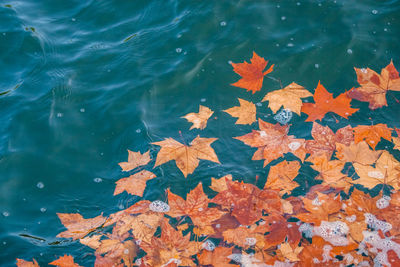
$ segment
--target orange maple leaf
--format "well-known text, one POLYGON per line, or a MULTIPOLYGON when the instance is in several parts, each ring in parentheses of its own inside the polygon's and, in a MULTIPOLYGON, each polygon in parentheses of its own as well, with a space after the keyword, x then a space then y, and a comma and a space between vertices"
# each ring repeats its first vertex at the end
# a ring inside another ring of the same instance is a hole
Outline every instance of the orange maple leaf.
POLYGON ((300 167, 300 163, 297 161, 292 161, 288 162, 285 160, 276 165, 272 166, 269 171, 267 181, 265 185, 264 184, 264 189, 269 189, 278 190, 280 195, 289 194, 295 188, 299 186, 298 182, 293 181, 298 174, 300 167))
POLYGON ((155 174, 146 170, 143 170, 135 174, 125 178, 122 178, 116 182, 116 189, 115 187, 114 195, 120 194, 124 191, 132 195, 137 195, 142 197, 146 186, 147 181, 156 177, 155 174))
POLYGON ((270 66, 269 69, 263 72, 268 63, 265 59, 259 56, 253 51, 253 56, 250 64, 245 61, 242 63, 232 63, 233 70, 243 78, 231 85, 243 88, 248 91, 252 91, 253 94, 258 91, 260 91, 262 86, 264 76, 273 71, 274 64, 270 66))
POLYGON ((218 138, 202 138, 198 135, 190 144, 190 146, 185 145, 180 143, 172 138, 168 138, 163 141, 151 143, 162 147, 161 148, 156 159, 155 167, 165 163, 172 160, 175 160, 177 166, 182 172, 185 177, 189 174, 193 173, 197 167, 200 159, 208 160, 213 162, 220 163, 217 156, 214 151, 210 145, 218 138))
POLYGON ((199 106, 199 112, 197 113, 189 113, 182 117, 186 119, 193 124, 190 128, 190 130, 197 128, 203 130, 205 127, 206 129, 208 119, 211 117, 214 112, 210 109, 207 107, 200 105, 199 106))
POLYGON ((57 237, 68 238, 73 238, 73 240, 79 239, 85 236, 92 231, 96 229, 104 224, 107 219, 101 215, 93 218, 88 219, 84 219, 79 213, 57 213, 58 216, 62 223, 68 230, 58 234, 57 237))
POLYGON ((17 267, 40 267, 36 260, 34 258, 32 262, 31 261, 27 261, 22 259, 18 259, 17 257, 17 264, 16 262, 17 267))
POLYGON ((259 149, 253 154, 252 160, 260 160, 264 159, 264 167, 272 161, 279 158, 285 154, 290 152, 297 156, 303 161, 305 157, 306 153, 305 148, 305 139, 296 139, 292 136, 287 135, 289 130, 289 126, 285 125, 281 126, 278 122, 276 125, 262 121, 260 118, 259 121, 259 131, 253 130, 252 132, 240 137, 233 137, 239 140, 252 147, 256 147, 259 149))
POLYGON ((349 97, 365 102, 369 102, 369 108, 372 109, 381 108, 379 107, 387 106, 386 96, 387 90, 400 91, 400 78, 398 72, 391 61, 389 65, 382 69, 380 75, 374 71, 368 68, 367 69, 363 68, 364 69, 355 68, 357 76, 357 80, 361 87, 351 89, 348 93, 349 97))
POLYGON ((61 257, 60 257, 56 260, 53 261, 48 264, 53 265, 55 265, 61 267, 82 267, 74 262, 74 258, 70 255, 65 255, 61 257))
POLYGON ((374 125, 359 125, 356 127, 354 127, 354 132, 355 142, 356 144, 364 140, 375 150, 376 145, 378 144, 381 139, 382 138, 387 139, 385 140, 391 141, 392 137, 392 128, 388 128, 386 124, 378 124, 374 125))
POLYGON ((309 115, 306 121, 311 121, 320 120, 324 117, 327 112, 333 112, 347 119, 351 115, 359 110, 351 107, 350 103, 352 99, 347 96, 347 93, 343 93, 334 99, 332 94, 327 91, 323 85, 319 82, 314 94, 314 99, 315 103, 303 103, 301 111, 309 115))
POLYGON ((237 267, 238 265, 228 263, 232 260, 231 259, 227 257, 233 254, 233 247, 227 248, 229 247, 216 247, 213 251, 209 251, 205 249, 198 256, 199 263, 202 265, 209 265, 221 267, 237 267))
POLYGON ((116 239, 106 239, 101 242, 100 246, 96 249, 96 255, 100 255, 105 254, 105 257, 96 257, 96 266, 103 262, 108 263, 114 263, 108 266, 114 266, 118 265, 122 261, 124 262, 125 266, 129 267, 133 267, 133 260, 136 256, 137 252, 137 247, 135 243, 131 240, 130 240, 124 242, 120 240, 116 239))
POLYGON ((129 171, 134 169, 140 166, 146 165, 151 159, 150 156, 150 151, 144 152, 146 153, 141 154, 140 151, 136 152, 135 152, 128 150, 128 161, 126 162, 122 162, 118 163, 120 167, 121 167, 123 171, 129 171))

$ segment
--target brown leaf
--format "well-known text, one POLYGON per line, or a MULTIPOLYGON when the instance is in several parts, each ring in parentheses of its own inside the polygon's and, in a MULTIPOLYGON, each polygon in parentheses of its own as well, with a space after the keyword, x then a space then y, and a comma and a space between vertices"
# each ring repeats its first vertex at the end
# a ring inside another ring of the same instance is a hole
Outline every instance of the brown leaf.
POLYGON ((93 218, 88 219, 84 219, 79 213, 57 213, 58 216, 62 223, 68 230, 58 234, 57 237, 67 238, 71 238, 74 240, 82 238, 91 232, 104 224, 107 219, 101 215, 93 218))
POLYGON ((162 147, 157 156, 156 162, 154 167, 156 167, 167 162, 171 160, 175 160, 177 166, 182 172, 185 177, 189 174, 193 173, 197 167, 200 159, 208 160, 213 162, 220 163, 217 156, 214 151, 210 145, 218 138, 202 138, 198 136, 191 142, 190 146, 182 144, 171 138, 168 138, 163 141, 151 143, 162 147))
POLYGON ((231 264, 228 262, 232 261, 227 257, 234 253, 232 251, 233 248, 223 247, 216 247, 213 251, 209 251, 204 249, 198 257, 199 263, 202 265, 211 265, 215 267, 235 267, 239 265, 231 264))
POLYGON ((53 261, 48 264, 51 265, 55 265, 61 267, 80 267, 80 265, 76 264, 73 257, 69 255, 65 255, 61 257, 60 257, 56 260, 53 261))
POLYGON ((115 239, 104 239, 99 247, 96 251, 96 254, 106 254, 104 257, 112 260, 113 262, 118 264, 122 261, 124 262, 125 266, 129 267, 133 266, 133 260, 137 254, 137 247, 135 243, 131 240, 123 242, 119 240, 115 239))
POLYGON ((124 191, 132 195, 136 195, 142 197, 144 191, 146 187, 146 182, 151 179, 155 178, 156 176, 155 174, 146 170, 143 170, 139 172, 128 177, 124 178, 121 179, 116 182, 116 187, 114 193, 114 195, 120 194, 124 191))
POLYGON ((271 92, 264 96, 261 102, 269 101, 269 107, 275 114, 282 106, 286 109, 289 109, 296 113, 300 116, 301 114, 302 101, 301 98, 304 98, 314 96, 302 86, 293 82, 282 89, 271 92))
POLYGON ((271 65, 268 70, 263 72, 268 63, 265 59, 259 56, 253 51, 253 56, 250 63, 245 62, 241 63, 232 63, 233 70, 242 77, 238 82, 231 84, 234 86, 243 88, 248 91, 252 91, 253 95, 256 92, 261 90, 262 85, 264 76, 273 71, 274 65, 271 65))
POLYGON ((141 166, 145 165, 149 163, 151 159, 150 156, 150 151, 144 152, 146 153, 141 154, 140 151, 136 152, 135 152, 128 150, 128 162, 120 162, 119 164, 123 171, 129 171, 141 166))
POLYGON ((369 102, 369 108, 372 109, 381 108, 379 107, 387 106, 386 96, 387 90, 400 91, 400 80, 398 71, 395 69, 392 60, 389 65, 382 69, 380 75, 374 71, 368 68, 367 69, 363 68, 364 69, 355 68, 357 76, 357 81, 362 87, 354 88, 347 93, 352 98, 365 102, 369 102))
POLYGON ((182 117, 186 119, 193 124, 190 129, 191 130, 195 128, 202 129, 206 128, 208 119, 211 117, 214 112, 210 109, 207 107, 200 105, 199 106, 199 112, 197 113, 190 113, 182 117))
POLYGON ((233 117, 237 117, 239 119, 234 123, 237 124, 251 124, 256 121, 256 106, 251 102, 238 98, 240 105, 240 106, 233 107, 223 111, 229 114, 233 117))

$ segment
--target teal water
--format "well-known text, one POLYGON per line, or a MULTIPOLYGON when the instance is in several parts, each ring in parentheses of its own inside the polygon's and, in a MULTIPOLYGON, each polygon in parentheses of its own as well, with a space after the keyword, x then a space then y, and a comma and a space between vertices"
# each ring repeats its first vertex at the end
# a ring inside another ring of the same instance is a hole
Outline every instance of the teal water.
MULTIPOLYGON (((400 69, 400 1, 171 1, 100 1, 21 0, 0 2, 0 266, 14 266, 16 257, 28 260, 34 258, 43 266, 60 255, 72 254, 80 265, 91 266, 94 261, 93 251, 75 242, 55 237, 64 229, 55 213, 80 213, 87 218, 102 213, 109 214, 136 202, 139 198, 123 194, 113 197, 115 181, 124 176, 117 163, 127 159, 127 149, 145 151, 150 149, 154 159, 159 148, 149 144, 170 136, 180 141, 179 130, 188 142, 197 135, 220 138, 213 146, 220 159, 221 165, 203 161, 193 175, 185 179, 173 161, 153 170, 159 177, 149 182, 143 198, 165 200, 164 188, 171 187, 173 192, 183 195, 201 181, 207 185, 211 178, 230 173, 236 178, 254 182, 258 174, 261 187, 268 172, 261 161, 250 161, 254 150, 231 137, 245 134, 257 126, 234 126, 235 119, 220 111, 237 105, 237 96, 258 103, 267 92, 281 87, 275 79, 265 79, 262 91, 252 95, 244 90, 229 85, 239 79, 228 62, 249 61, 253 50, 276 65, 271 77, 282 80, 284 86, 294 81, 313 91, 319 81, 336 95, 357 85, 353 67, 369 67, 378 71, 392 61, 400 69), (190 124, 180 117, 190 112, 197 112, 199 103, 216 111, 205 130, 189 130, 190 124)), ((353 107, 362 108, 349 121, 354 125, 381 122, 400 127, 399 106, 393 97, 388 96, 389 106, 370 113, 365 103, 353 101, 353 107)), ((304 123, 305 116, 293 115, 291 133, 300 138, 310 139, 311 123, 304 123)), ((265 102, 258 106, 258 116, 269 122, 275 122, 265 102)), ((348 122, 342 118, 337 125, 332 116, 327 115, 322 122, 335 130, 348 122)), ((302 168, 304 180, 311 179, 312 172, 302 168)))

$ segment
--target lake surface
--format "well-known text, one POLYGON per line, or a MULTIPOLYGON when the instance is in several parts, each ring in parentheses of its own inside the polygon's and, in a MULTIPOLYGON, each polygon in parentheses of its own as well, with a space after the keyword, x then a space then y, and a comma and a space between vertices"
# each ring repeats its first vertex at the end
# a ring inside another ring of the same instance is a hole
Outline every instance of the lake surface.
MULTIPOLYGON (((330 91, 336 95, 357 85, 353 67, 369 67, 379 72, 392 58, 396 67, 400 68, 400 1, 134 1, 107 1, 11 0, 1 2, 0 13, 0 266, 14 266, 16 257, 28 260, 34 258, 43 265, 64 254, 72 254, 80 265, 91 266, 94 261, 93 250, 73 241, 56 238, 57 234, 65 230, 55 213, 80 213, 86 218, 97 216, 102 212, 106 215, 127 207, 140 199, 124 193, 113 197, 115 182, 124 176, 117 163, 127 160, 127 149, 144 152, 150 149, 154 159, 160 147, 149 144, 170 137, 181 141, 179 131, 188 142, 198 135, 220 138, 213 146, 222 164, 202 161, 196 171, 185 179, 173 161, 153 170, 159 177, 149 183, 143 198, 165 200, 165 189, 171 187, 172 191, 183 196, 200 182, 210 185, 210 178, 230 173, 236 178, 255 183, 256 174, 260 177, 259 186, 265 181, 269 167, 263 168, 262 161, 250 161, 254 150, 231 137, 245 134, 258 126, 236 126, 232 117, 221 111, 236 105, 238 97, 258 103, 258 117, 274 123, 267 102, 259 103, 266 92, 280 88, 279 78, 285 86, 294 81, 313 92, 319 80, 330 91), (253 50, 276 65, 275 69, 264 82, 263 89, 254 95, 230 84, 240 79, 228 62, 242 62, 251 58, 253 50), (189 130, 190 124, 180 117, 190 112, 197 112, 200 103, 215 111, 205 130, 189 130)), ((352 106, 364 110, 350 117, 351 124, 390 123, 391 127, 400 127, 400 109, 394 98, 388 96, 389 106, 369 114, 367 104, 354 100, 352 106)), ((293 115, 291 133, 300 138, 310 139, 311 123, 304 123, 305 116, 293 115)), ((343 118, 336 125, 333 116, 327 115, 322 122, 335 130, 348 124, 343 118)), ((306 180, 308 174, 305 170, 302 174, 306 180)))

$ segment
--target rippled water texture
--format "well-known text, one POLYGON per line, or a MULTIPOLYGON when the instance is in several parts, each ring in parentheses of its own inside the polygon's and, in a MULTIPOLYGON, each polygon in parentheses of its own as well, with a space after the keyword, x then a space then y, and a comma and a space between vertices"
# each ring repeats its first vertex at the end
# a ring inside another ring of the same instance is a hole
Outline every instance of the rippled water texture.
MULTIPOLYGON (((238 104, 237 96, 258 103, 267 91, 279 88, 278 78, 285 84, 295 81, 312 91, 320 80, 329 91, 342 92, 357 84, 353 66, 379 70, 392 60, 400 68, 400 1, 166 1, 101 1, 20 0, 1 2, 0 12, 0 266, 14 266, 16 257, 31 260, 33 256, 43 265, 66 253, 73 255, 79 263, 88 266, 93 264, 92 250, 75 242, 55 238, 64 229, 55 212, 79 212, 86 217, 97 216, 102 210, 106 215, 135 202, 137 198, 123 194, 113 197, 114 182, 123 176, 117 163, 127 159, 126 149, 146 151, 149 147, 154 158, 158 148, 149 144, 169 136, 179 140, 179 129, 186 140, 190 140, 200 133, 204 137, 219 137, 214 146, 222 165, 202 161, 194 174, 185 179, 172 162, 154 170, 158 177, 150 182, 143 198, 165 200, 164 188, 171 187, 173 192, 183 195, 201 181, 209 185, 210 177, 231 173, 236 177, 254 182, 257 174, 264 181, 268 168, 262 169, 262 161, 251 161, 252 149, 231 138, 250 132, 251 126, 234 126, 235 119, 220 111, 238 104), (262 92, 253 95, 230 85, 238 79, 228 61, 239 62, 250 59, 253 50, 277 65, 270 79, 265 80, 262 92), (189 130, 189 123, 180 117, 190 112, 197 112, 199 103, 205 105, 217 112, 204 131, 189 130)), ((369 115, 376 122, 384 122, 399 127, 399 108, 393 107, 394 99, 388 97, 389 107, 377 110, 373 115, 354 114, 352 124, 370 124, 369 115)), ((295 125, 296 120, 305 120, 293 114, 291 132, 301 138, 310 138, 311 123, 295 125)), ((259 116, 270 122, 275 120, 264 102, 259 108, 259 116)), ((357 102, 353 106, 366 107, 365 103, 357 102)), ((330 115, 322 122, 335 121, 330 115)))

